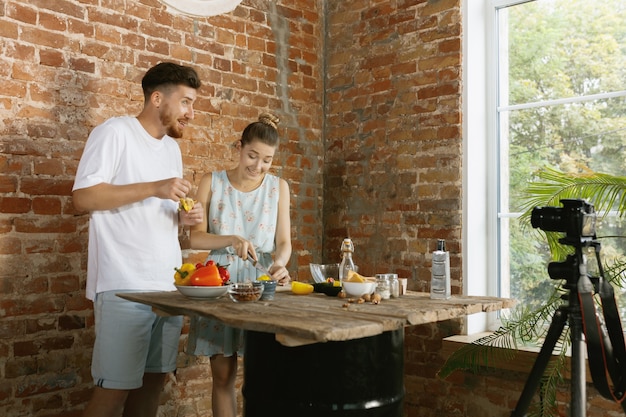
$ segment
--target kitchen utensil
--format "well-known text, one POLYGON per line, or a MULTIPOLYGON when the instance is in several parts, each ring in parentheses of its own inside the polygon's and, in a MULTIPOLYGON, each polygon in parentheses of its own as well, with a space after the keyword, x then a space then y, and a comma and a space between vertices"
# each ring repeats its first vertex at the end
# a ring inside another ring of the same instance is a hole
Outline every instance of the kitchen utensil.
POLYGON ((248 254, 248 259, 256 269, 257 269, 270 277, 271 277, 271 275, 267 268, 265 267, 256 260, 252 258, 252 257, 249 251, 248 254))

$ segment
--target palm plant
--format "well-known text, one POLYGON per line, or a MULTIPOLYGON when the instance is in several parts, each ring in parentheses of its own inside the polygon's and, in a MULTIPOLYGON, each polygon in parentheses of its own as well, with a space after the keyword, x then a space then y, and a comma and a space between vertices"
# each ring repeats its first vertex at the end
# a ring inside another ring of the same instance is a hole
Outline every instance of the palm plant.
MULTIPOLYGON (((547 325, 555 311, 561 306, 562 300, 561 296, 567 291, 560 285, 556 285, 544 304, 533 310, 521 304, 515 307, 508 318, 503 318, 502 325, 498 330, 463 347, 450 356, 439 372, 440 378, 445 378, 456 370, 479 372, 492 367, 500 361, 514 360, 520 345, 531 343, 540 344, 547 333, 547 325)), ((560 199, 585 199, 594 205, 598 218, 602 220, 610 211, 616 211, 621 218, 626 212, 626 177, 590 172, 578 174, 564 173, 551 168, 547 168, 537 173, 537 179, 526 187, 522 219, 524 226, 529 228, 532 209, 539 206, 560 206, 560 199)), ((563 375, 567 365, 567 354, 570 343, 569 330, 567 326, 556 346, 555 359, 546 368, 540 387, 540 401, 529 409, 529 415, 542 417, 557 415, 556 402, 557 387, 565 381, 563 375)), ((605 278, 614 285, 624 288, 624 279, 626 267, 626 256, 617 256, 604 265, 605 278)), ((558 243, 559 233, 537 231, 546 236, 553 260, 562 260, 573 249, 558 243)))

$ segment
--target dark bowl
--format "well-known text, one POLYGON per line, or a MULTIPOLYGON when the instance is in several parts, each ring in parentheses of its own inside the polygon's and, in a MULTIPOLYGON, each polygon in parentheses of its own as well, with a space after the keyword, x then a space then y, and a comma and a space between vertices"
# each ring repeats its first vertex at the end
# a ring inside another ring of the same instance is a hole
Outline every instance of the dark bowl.
POLYGON ((314 288, 314 292, 321 293, 323 293, 328 296, 336 296, 341 292, 342 288, 341 286, 336 286, 331 283, 326 282, 322 282, 320 283, 314 283, 312 284, 314 288))

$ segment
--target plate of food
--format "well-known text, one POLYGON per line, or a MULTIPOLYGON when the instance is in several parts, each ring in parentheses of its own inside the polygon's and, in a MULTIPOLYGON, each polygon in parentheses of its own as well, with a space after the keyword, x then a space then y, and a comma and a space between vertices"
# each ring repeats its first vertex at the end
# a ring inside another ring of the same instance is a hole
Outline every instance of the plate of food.
POLYGON ((191 299, 201 300, 204 299, 216 299, 221 297, 226 294, 228 290, 228 286, 223 285, 221 286, 195 286, 175 285, 178 291, 182 294, 191 299))

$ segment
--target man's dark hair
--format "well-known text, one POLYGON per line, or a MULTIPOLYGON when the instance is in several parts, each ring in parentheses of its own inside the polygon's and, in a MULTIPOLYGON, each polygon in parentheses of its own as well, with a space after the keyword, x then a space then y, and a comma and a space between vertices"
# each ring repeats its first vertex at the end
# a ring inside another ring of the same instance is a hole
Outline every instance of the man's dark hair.
POLYGON ((147 101, 151 94, 159 88, 167 88, 173 86, 184 85, 196 89, 201 88, 201 82, 196 71, 190 67, 184 66, 169 62, 163 62, 154 66, 147 71, 142 80, 142 88, 144 93, 144 97, 147 101))

